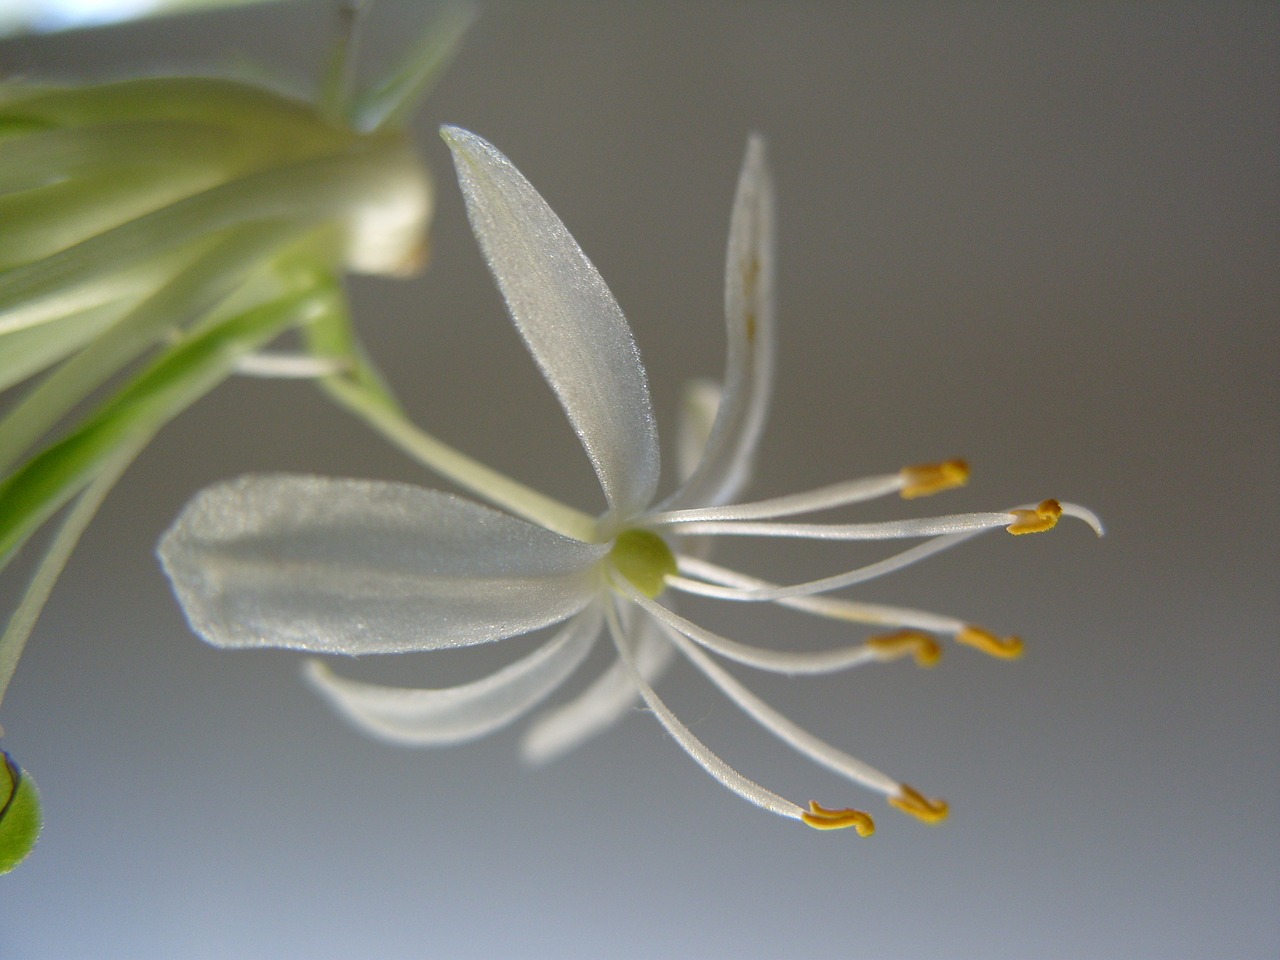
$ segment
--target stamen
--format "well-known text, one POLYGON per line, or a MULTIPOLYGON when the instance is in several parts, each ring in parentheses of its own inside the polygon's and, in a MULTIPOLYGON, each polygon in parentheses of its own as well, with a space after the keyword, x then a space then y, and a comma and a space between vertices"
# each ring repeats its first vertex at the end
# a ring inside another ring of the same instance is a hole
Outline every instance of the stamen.
POLYGON ((840 809, 826 809, 813 800, 809 802, 810 811, 801 814, 801 821, 818 830, 842 829, 852 826, 861 837, 871 836, 875 829, 874 821, 869 814, 852 808, 840 809))
POLYGON ((834 673, 880 659, 875 649, 865 643, 832 650, 812 652, 794 652, 755 647, 738 642, 703 628, 639 593, 635 588, 614 579, 610 583, 618 593, 651 615, 656 622, 701 646, 731 660, 757 669, 790 675, 814 675, 834 673))
MULTIPOLYGON (((932 632, 954 636, 966 625, 956 618, 918 609, 859 602, 825 596, 782 597, 772 602, 828 619, 932 632)), ((751 591, 777 588, 776 584, 721 567, 702 559, 682 554, 677 557, 680 570, 704 579, 696 580, 681 576, 667 577, 668 586, 690 593, 732 601, 755 602, 761 600, 751 591)))
POLYGON ((909 655, 914 658, 918 666, 926 668, 935 666, 940 660, 942 652, 941 647, 933 637, 921 631, 911 630, 902 630, 894 633, 871 637, 865 643, 876 650, 878 659, 886 662, 909 655))
POLYGON ((974 625, 966 625, 956 634, 956 641, 971 646, 988 655, 1002 659, 1016 659, 1021 657, 1025 651, 1023 641, 1017 636, 1000 637, 988 630, 974 625))
POLYGON ((666 633, 672 642, 716 687, 736 704, 746 715, 793 748, 817 763, 869 789, 891 796, 900 791, 900 784, 886 774, 819 738, 790 719, 756 695, 685 637, 669 628, 666 633))
MULTIPOLYGON (((785 598, 808 596, 833 591, 888 575, 938 553, 958 545, 980 534, 982 529, 932 538, 880 561, 837 575, 792 585, 744 589, 741 594, 724 596, 725 598, 749 601, 781 601, 785 598)), ((719 595, 706 590, 707 595, 719 595)))
POLYGON ((906 500, 931 495, 966 484, 969 478, 969 466, 964 459, 953 459, 944 462, 920 464, 902 468, 900 475, 903 485, 900 496, 906 500))
POLYGON ((907 784, 900 784, 898 795, 888 797, 889 804, 902 811, 916 817, 926 823, 937 824, 945 820, 949 812, 949 807, 944 800, 937 798, 927 798, 907 784))
POLYGON ((743 535, 850 541, 899 539, 971 533, 1008 525, 1010 514, 1019 517, 1020 511, 970 513, 883 522, 837 524, 743 521, 671 521, 681 535, 743 535))
POLYGON ((876 499, 902 490, 903 480, 901 473, 876 476, 838 483, 805 492, 777 497, 766 500, 717 506, 706 506, 658 512, 646 517, 646 522, 656 524, 683 522, 769 519, 806 513, 823 511, 876 499))
POLYGON ((1006 529, 1011 534, 1018 535, 1048 531, 1056 525, 1063 512, 1061 504, 1056 499, 1048 499, 1043 501, 1033 509, 1017 509, 1009 512, 1015 517, 1014 522, 1008 525, 1006 529))
POLYGON ((743 776, 703 744, 676 716, 641 675, 623 634, 615 605, 609 604, 606 608, 608 627, 620 660, 645 703, 681 748, 710 775, 728 789, 757 806, 780 815, 797 819, 803 818, 804 812, 802 808, 743 776))

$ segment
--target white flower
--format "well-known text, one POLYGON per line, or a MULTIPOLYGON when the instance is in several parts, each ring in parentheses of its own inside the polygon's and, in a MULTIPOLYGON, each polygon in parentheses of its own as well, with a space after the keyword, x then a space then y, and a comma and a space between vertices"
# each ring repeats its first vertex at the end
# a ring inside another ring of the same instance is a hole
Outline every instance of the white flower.
POLYGON ((960 461, 924 466, 763 502, 731 503, 747 479, 769 403, 774 350, 772 193, 760 139, 750 140, 730 227, 726 289, 728 360, 723 394, 705 386, 692 393, 682 444, 683 482, 672 496, 654 503, 659 473, 658 445, 645 375, 626 321, 603 281, 554 213, 508 160, 487 142, 458 128, 445 128, 472 224, 518 329, 576 431, 603 487, 609 508, 598 520, 436 457, 441 470, 526 518, 522 519, 446 493, 390 483, 291 476, 250 476, 207 489, 190 503, 159 545, 160 557, 195 632, 222 647, 287 647, 322 653, 366 654, 430 650, 491 642, 555 624, 564 625, 533 653, 472 684, 429 690, 391 688, 343 679, 316 661, 307 674, 324 696, 362 728, 393 741, 418 745, 455 743, 487 734, 531 709, 574 672, 603 631, 619 654, 614 666, 577 698, 537 719, 525 738, 525 754, 540 761, 566 750, 625 714, 639 695, 679 744, 723 785, 765 809, 823 828, 852 826, 865 835, 873 826, 864 812, 800 806, 745 778, 708 749, 659 698, 651 684, 677 650, 751 717, 798 750, 929 822, 943 818, 946 807, 818 739, 764 703, 721 665, 719 659, 786 674, 819 674, 913 653, 924 664, 937 658, 936 632, 1000 655, 1015 655, 1019 646, 952 617, 818 596, 895 570, 995 526, 1022 533, 1049 528, 1063 512, 1099 526, 1089 510, 1048 500, 1037 507, 887 523, 830 525, 781 522, 777 519, 898 493, 912 497, 965 482, 968 468, 960 461), (673 591, 744 601, 772 601, 811 614, 890 627, 893 631, 845 649, 797 653, 756 648, 722 637, 679 616, 667 601, 673 591), (728 534, 839 539, 927 538, 886 560, 811 583, 783 586, 721 568, 705 559, 706 536, 728 534))

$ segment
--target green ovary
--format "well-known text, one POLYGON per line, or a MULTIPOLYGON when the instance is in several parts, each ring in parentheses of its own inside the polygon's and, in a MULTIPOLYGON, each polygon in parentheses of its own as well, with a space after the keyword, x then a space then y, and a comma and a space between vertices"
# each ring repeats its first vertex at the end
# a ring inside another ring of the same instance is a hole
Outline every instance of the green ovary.
POLYGON ((630 529, 619 534, 609 555, 610 564, 620 573, 639 591, 650 598, 655 598, 663 592, 666 576, 677 574, 677 565, 675 557, 665 541, 655 533, 637 529, 630 529))

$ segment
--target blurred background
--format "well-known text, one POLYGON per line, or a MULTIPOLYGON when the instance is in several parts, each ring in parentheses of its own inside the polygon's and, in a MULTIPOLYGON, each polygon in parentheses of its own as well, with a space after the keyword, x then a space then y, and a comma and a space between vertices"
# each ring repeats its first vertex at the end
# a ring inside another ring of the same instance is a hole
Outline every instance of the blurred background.
MULTIPOLYGON (((930 829, 788 752, 682 665, 660 691, 702 739, 747 775, 795 800, 869 806, 881 828, 873 839, 809 831, 738 801, 702 773, 643 711, 548 769, 519 763, 516 729, 455 750, 409 751, 363 739, 302 686, 296 654, 216 652, 191 636, 151 554, 157 538, 193 491, 239 472, 284 470, 435 482, 301 383, 232 381, 162 433, 126 476, 83 541, 33 637, 4 706, 5 746, 40 782, 46 829, 33 858, 0 883, 0 957, 10 960, 85 958, 1269 957, 1280 951, 1277 514, 1266 498, 1279 468, 1277 379, 1280 8, 1273 3, 493 3, 487 4, 452 68, 421 111, 415 133, 440 187, 431 266, 417 280, 353 280, 355 313, 372 352, 418 420, 473 454, 587 510, 603 502, 584 456, 510 326, 470 234, 436 125, 457 122, 493 140, 539 188, 601 270, 629 317, 647 366, 667 452, 684 381, 720 372, 723 250, 730 200, 747 131, 768 137, 779 197, 780 384, 752 493, 765 497, 953 455, 971 460, 971 485, 929 502, 872 504, 861 518, 999 508, 1052 495, 1091 505, 1109 524, 1101 542, 1079 523, 1019 541, 997 533, 860 591, 858 597, 943 611, 1027 638, 1028 655, 1012 664, 953 648, 932 672, 899 663, 813 680, 738 674, 772 703, 835 744, 952 803, 950 822, 930 829)), ((332 3, 278 3, 102 29, 0 40, 0 70, 7 77, 78 80, 160 71, 219 71, 308 90, 334 39, 332 3)), ((412 686, 464 682, 531 648, 527 639, 485 649, 338 665, 349 674, 412 686)), ((813 648, 850 640, 848 632, 792 613, 690 606, 699 621, 745 642, 813 648)), ((718 555, 729 565, 787 582, 845 569, 875 555, 841 547, 737 542, 718 555)), ((424 20, 423 4, 383 2, 369 17, 362 61, 372 76, 424 20)))

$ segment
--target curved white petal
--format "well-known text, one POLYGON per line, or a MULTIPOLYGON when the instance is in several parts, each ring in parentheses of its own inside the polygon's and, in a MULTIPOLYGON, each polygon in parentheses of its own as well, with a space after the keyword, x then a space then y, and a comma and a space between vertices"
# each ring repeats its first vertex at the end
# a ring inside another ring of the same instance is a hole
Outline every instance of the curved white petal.
POLYGON ((512 722, 552 692, 580 665, 600 632, 603 618, 597 605, 574 616, 554 637, 525 657, 475 682, 442 689, 409 689, 358 682, 335 675, 326 664, 314 659, 306 664, 306 676, 317 691, 356 726, 376 736, 405 745, 426 746, 455 744, 482 737, 512 722))
POLYGON ((597 473, 612 513, 632 517, 651 502, 658 481, 659 461, 656 430, 643 366, 626 320, 602 278, 553 211, 512 163, 488 142, 458 127, 443 127, 441 133, 451 149, 472 227, 507 303, 516 327, 574 427, 597 473))
POLYGON ((731 500, 749 481, 754 454, 764 427, 771 396, 775 347, 774 268, 774 197, 762 138, 754 134, 749 140, 739 181, 730 226, 726 268, 725 311, 728 344, 723 398, 702 460, 694 474, 663 505, 663 509, 720 504, 731 500))
MULTIPOLYGON (((571 751, 587 740, 607 730, 638 705, 640 695, 625 665, 620 660, 616 661, 579 695, 565 704, 547 710, 536 718, 526 731, 521 746, 522 757, 528 762, 542 765, 571 751)), ((633 639, 633 654, 637 671, 651 685, 663 674, 673 658, 674 649, 661 633, 656 623, 649 616, 630 616, 626 628, 633 639)))
POLYGON ((519 634, 565 619, 587 605, 599 585, 596 567, 608 546, 585 544, 455 496, 408 485, 302 476, 266 475, 245 477, 203 490, 187 506, 158 545, 160 559, 193 629, 209 643, 225 647, 286 647, 322 653, 390 653, 470 645, 519 634))

